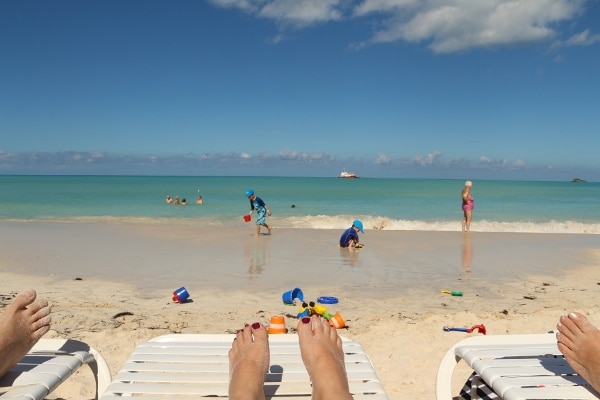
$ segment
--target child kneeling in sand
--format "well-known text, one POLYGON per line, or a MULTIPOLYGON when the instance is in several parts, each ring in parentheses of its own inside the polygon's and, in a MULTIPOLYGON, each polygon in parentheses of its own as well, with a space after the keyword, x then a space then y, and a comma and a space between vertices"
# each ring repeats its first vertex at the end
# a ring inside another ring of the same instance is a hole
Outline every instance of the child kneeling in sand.
POLYGON ((358 220, 354 220, 351 227, 345 230, 340 238, 340 242, 339 243, 340 247, 344 248, 351 247, 362 247, 362 245, 359 245, 359 241, 358 232, 364 233, 363 229, 363 225, 362 221, 358 220))

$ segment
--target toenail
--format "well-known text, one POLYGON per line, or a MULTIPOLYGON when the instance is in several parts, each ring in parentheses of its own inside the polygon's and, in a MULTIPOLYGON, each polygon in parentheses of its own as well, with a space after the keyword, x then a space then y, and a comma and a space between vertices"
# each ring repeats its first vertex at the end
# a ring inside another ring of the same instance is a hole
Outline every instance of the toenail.
POLYGON ((308 317, 303 317, 301 321, 305 324, 311 323, 310 322, 310 318, 308 317))
POLYGON ((256 322, 252 324, 252 328, 254 329, 258 329, 260 328, 260 324, 257 322, 256 322))

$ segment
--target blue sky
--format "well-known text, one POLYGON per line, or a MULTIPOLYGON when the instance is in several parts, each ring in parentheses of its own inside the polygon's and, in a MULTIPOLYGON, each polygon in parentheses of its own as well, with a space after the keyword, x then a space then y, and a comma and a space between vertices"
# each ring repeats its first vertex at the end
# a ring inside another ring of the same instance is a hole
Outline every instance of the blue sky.
POLYGON ((336 176, 342 168, 370 177, 564 180, 577 177, 600 182, 600 1, 594 0, 180 0, 28 1, 0 1, 0 174, 122 174, 336 176))

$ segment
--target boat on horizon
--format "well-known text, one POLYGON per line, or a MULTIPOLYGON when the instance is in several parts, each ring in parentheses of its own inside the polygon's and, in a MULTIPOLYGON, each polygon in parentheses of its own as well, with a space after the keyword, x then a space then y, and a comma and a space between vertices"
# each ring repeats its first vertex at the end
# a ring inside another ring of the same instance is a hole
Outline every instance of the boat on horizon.
POLYGON ((340 172, 339 178, 358 178, 358 177, 355 173, 349 172, 348 172, 344 169, 340 172))

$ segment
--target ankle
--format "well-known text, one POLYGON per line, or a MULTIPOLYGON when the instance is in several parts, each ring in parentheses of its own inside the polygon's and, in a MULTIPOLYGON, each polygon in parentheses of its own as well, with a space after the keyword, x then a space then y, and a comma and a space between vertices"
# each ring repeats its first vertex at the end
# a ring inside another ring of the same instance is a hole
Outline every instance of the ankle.
POLYGON ((257 389, 253 390, 247 387, 243 387, 234 389, 230 389, 229 394, 229 400, 250 400, 265 399, 264 392, 262 384, 260 390, 257 389))
POLYGON ((321 376, 312 379, 313 391, 312 400, 330 400, 353 399, 350 394, 346 373, 337 373, 333 375, 321 376))

